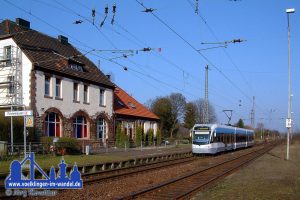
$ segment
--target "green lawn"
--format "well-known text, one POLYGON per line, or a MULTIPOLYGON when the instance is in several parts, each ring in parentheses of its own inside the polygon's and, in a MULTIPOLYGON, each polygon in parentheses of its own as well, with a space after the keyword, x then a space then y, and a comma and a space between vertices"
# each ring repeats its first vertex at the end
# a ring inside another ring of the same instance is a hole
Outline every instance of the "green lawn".
MULTIPOLYGON (((65 155, 63 157, 66 163, 72 166, 75 162, 78 165, 82 165, 98 163, 107 162, 117 161, 126 160, 132 158, 129 156, 125 156, 105 155, 65 155)), ((35 155, 35 160, 39 165, 41 167, 44 169, 48 169, 52 166, 53 166, 57 167, 62 157, 62 156, 42 155, 35 155)), ((11 163, 13 159, 6 161, 0 161, 0 173, 5 173, 9 172, 9 168, 11 163)), ((13 158, 17 160, 22 160, 23 158, 24 157, 19 157, 17 158, 13 158)))

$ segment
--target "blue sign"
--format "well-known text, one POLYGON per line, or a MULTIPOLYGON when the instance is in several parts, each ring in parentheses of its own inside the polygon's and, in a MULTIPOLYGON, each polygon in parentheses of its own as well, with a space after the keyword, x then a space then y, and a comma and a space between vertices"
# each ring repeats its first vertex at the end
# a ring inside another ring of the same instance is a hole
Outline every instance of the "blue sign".
POLYGON ((60 165, 59 166, 59 173, 56 174, 54 167, 52 166, 50 171, 49 176, 45 173, 35 161, 34 158, 34 153, 30 153, 25 157, 23 161, 19 162, 18 160, 15 160, 11 163, 9 176, 5 179, 5 188, 8 189, 82 189, 83 185, 83 181, 82 181, 80 172, 79 172, 76 163, 73 167, 72 171, 70 172, 70 176, 67 175, 66 170, 67 166, 62 158, 60 165), (28 161, 30 162, 29 167, 29 177, 25 177, 22 172, 22 166, 28 161), (42 174, 42 179, 35 179, 35 169, 42 174))

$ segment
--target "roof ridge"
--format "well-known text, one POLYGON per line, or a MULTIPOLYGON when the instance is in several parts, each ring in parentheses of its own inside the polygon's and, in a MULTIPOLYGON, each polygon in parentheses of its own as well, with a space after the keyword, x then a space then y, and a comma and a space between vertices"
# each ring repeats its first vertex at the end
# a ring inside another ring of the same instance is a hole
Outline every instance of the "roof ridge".
POLYGON ((0 39, 3 39, 11 37, 15 42, 22 50, 30 60, 39 69, 46 70, 50 70, 54 73, 59 73, 68 76, 79 78, 83 80, 91 82, 97 85, 104 86, 114 89, 114 85, 110 79, 98 68, 96 64, 91 61, 84 53, 80 51, 74 46, 71 43, 63 44, 61 42, 57 37, 39 31, 34 29, 25 29, 17 25, 17 23, 10 20, 5 20, 0 23, 0 39), (76 57, 76 61, 84 64, 83 67, 84 71, 77 71, 69 67, 68 63, 64 62, 63 64, 58 58, 59 55, 66 58, 61 58, 68 61, 68 59, 76 57), (7 31, 4 26, 6 22, 10 25, 9 29, 14 29, 15 31, 6 36, 7 31), (21 28, 19 29, 12 28, 13 26, 21 28), (5 33, 5 38, 3 37, 5 33), (55 52, 56 54, 52 53, 55 52))
POLYGON ((138 101, 132 96, 130 95, 124 90, 118 86, 116 86, 116 89, 114 92, 114 93, 117 97, 114 102, 114 108, 116 113, 119 114, 134 116, 142 117, 145 118, 149 118, 153 119, 158 120, 159 118, 156 114, 152 112, 145 106, 138 101), (126 104, 126 106, 124 105, 116 105, 118 104, 117 100, 120 100, 126 104), (130 103, 130 102, 137 105, 135 105, 136 109, 131 106, 127 104, 130 103), (117 94, 116 91, 116 90, 120 90, 119 91, 117 94))

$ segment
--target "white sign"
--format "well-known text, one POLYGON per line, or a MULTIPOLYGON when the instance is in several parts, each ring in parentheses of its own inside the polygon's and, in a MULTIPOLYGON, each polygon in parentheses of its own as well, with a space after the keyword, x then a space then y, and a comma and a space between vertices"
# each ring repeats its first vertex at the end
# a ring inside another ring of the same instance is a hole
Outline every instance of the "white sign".
POLYGON ((286 118, 286 128, 291 128, 292 126, 292 119, 288 118, 287 120, 286 118))
POLYGON ((34 117, 32 116, 27 116, 26 115, 25 120, 26 127, 33 127, 34 121, 34 117))
POLYGON ((5 112, 5 116, 7 117, 12 116, 31 116, 33 115, 33 111, 31 110, 26 110, 22 111, 11 111, 5 112))

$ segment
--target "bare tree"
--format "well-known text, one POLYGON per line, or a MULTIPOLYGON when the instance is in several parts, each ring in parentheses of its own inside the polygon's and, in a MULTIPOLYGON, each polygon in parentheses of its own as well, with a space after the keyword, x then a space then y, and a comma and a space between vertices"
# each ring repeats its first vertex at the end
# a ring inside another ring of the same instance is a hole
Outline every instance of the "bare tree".
POLYGON ((184 117, 186 105, 186 98, 180 93, 172 93, 169 97, 170 100, 172 105, 172 111, 174 115, 178 120, 178 121, 182 122, 184 117))
POLYGON ((171 131, 170 133, 170 137, 172 138, 174 133, 178 130, 179 126, 179 123, 183 122, 184 114, 185 114, 186 104, 186 98, 180 93, 173 93, 167 98, 169 98, 172 106, 172 116, 173 118, 171 131))
MULTIPOLYGON (((199 99, 194 102, 197 107, 197 114, 196 123, 204 123, 204 114, 205 100, 203 99, 199 99)), ((209 119, 209 123, 214 123, 218 120, 217 119, 214 108, 210 103, 209 101, 208 103, 208 109, 209 119)))

